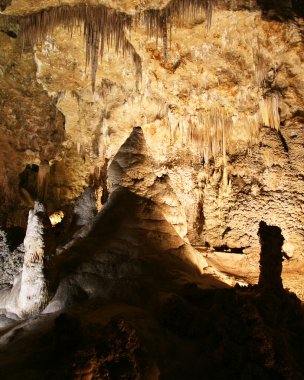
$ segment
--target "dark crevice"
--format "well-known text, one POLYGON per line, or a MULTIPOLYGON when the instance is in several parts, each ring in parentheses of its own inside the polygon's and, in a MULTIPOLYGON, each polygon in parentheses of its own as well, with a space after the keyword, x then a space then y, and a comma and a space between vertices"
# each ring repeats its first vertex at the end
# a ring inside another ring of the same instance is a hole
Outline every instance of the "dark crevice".
POLYGON ((205 224, 204 209, 204 204, 203 199, 200 199, 198 203, 197 213, 195 223, 195 228, 197 232, 198 235, 200 236, 203 230, 204 224, 205 224))
POLYGON ((297 176, 299 179, 304 181, 304 175, 302 174, 298 174, 297 176))
POLYGON ((3 33, 7 34, 8 36, 15 39, 16 37, 17 39, 17 33, 13 32, 15 31, 9 30, 5 30, 1 29, 0 31, 3 33))
POLYGON ((224 252, 234 254, 243 254, 243 250, 249 247, 232 248, 226 245, 221 245, 223 246, 213 246, 214 250, 218 252, 224 252))
POLYGON ((292 0, 292 8, 296 15, 300 17, 304 17, 304 7, 303 0, 292 0))
POLYGON ((23 241, 25 236, 25 229, 21 227, 17 226, 13 227, 11 227, 6 230, 7 239, 7 243, 9 247, 10 251, 14 251, 23 241))
POLYGON ((303 17, 304 12, 303 7, 303 0, 293 0, 289 1, 283 0, 257 0, 257 4, 259 5, 262 10, 264 18, 278 21, 282 22, 293 19, 295 17, 303 17))
POLYGON ((300 123, 304 123, 304 111, 302 110, 298 110, 294 112, 292 116, 292 120, 295 121, 296 121, 300 123))
POLYGON ((105 158, 105 162, 102 168, 101 169, 102 187, 103 190, 101 198, 101 203, 104 204, 105 204, 108 199, 109 195, 109 191, 107 186, 108 178, 108 164, 109 160, 105 158))
POLYGON ((5 10, 7 6, 11 5, 12 0, 0 0, 0 10, 3 11, 5 10))
POLYGON ((25 170, 19 174, 19 187, 20 193, 26 202, 28 200, 34 201, 33 200, 37 199, 38 195, 37 188, 38 190, 38 178, 39 166, 35 164, 27 164, 25 170))
POLYGON ((231 231, 231 228, 228 226, 225 230, 222 235, 222 240, 226 234, 231 231))
POLYGON ((294 112, 293 115, 295 117, 300 117, 304 118, 304 110, 298 110, 294 112))
POLYGON ((284 151, 288 153, 289 149, 286 141, 280 130, 278 131, 278 135, 280 139, 284 149, 284 151))
POLYGON ((284 242, 284 238, 279 227, 275 226, 269 226, 262 220, 259 225, 258 235, 259 235, 261 247, 260 260, 260 267, 259 286, 270 289, 275 290, 283 290, 282 277, 281 279, 282 267, 283 256, 282 247, 284 242))

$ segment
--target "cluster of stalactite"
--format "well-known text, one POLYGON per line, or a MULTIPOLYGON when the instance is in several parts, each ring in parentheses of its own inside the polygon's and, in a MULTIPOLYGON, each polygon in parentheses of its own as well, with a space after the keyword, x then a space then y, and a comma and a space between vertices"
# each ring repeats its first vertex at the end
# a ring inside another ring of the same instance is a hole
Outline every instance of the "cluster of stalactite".
POLYGON ((219 108, 215 108, 206 113, 199 114, 198 119, 198 123, 191 123, 190 128, 190 137, 193 145, 197 147, 204 163, 208 163, 211 158, 223 157, 223 163, 226 164, 226 160, 227 140, 229 136, 229 131, 232 125, 232 120, 227 113, 225 109, 219 108))
POLYGON ((157 42, 160 36, 163 41, 163 51, 165 60, 167 59, 168 43, 168 33, 170 42, 173 24, 181 24, 193 20, 198 16, 202 14, 206 14, 207 28, 210 28, 212 17, 212 0, 171 0, 165 8, 159 10, 153 9, 149 9, 138 15, 137 19, 144 24, 146 28, 146 32, 149 37, 156 37, 157 42))
POLYGON ((279 103, 279 97, 277 93, 272 93, 271 95, 266 97, 262 97, 259 103, 259 106, 261 121, 263 125, 270 127, 277 130, 278 131, 280 127, 279 103))
POLYGON ((133 24, 144 24, 149 37, 156 37, 156 41, 160 35, 163 40, 164 56, 165 60, 167 56, 168 36, 168 29, 171 35, 172 25, 195 19, 200 14, 206 11, 207 25, 209 27, 211 23, 212 11, 212 5, 211 0, 172 0, 166 7, 160 10, 152 9, 141 12, 134 16, 108 8, 102 5, 96 6, 81 4, 74 6, 63 5, 58 7, 49 8, 33 14, 25 16, 20 19, 21 33, 23 42, 28 41, 32 44, 42 43, 48 34, 52 34, 57 26, 62 25, 73 35, 73 32, 83 26, 84 35, 86 46, 86 65, 91 65, 91 73, 92 89, 95 90, 96 75, 98 63, 102 58, 104 53, 105 48, 114 47, 116 53, 129 54, 132 58, 136 68, 137 83, 141 77, 141 59, 134 47, 129 40, 126 33, 131 30, 133 24))
POLYGON ((221 157, 225 166, 226 162, 227 145, 229 141, 229 133, 233 123, 231 118, 225 109, 217 107, 215 107, 205 112, 202 112, 185 120, 177 120, 173 121, 168 118, 165 123, 165 127, 166 132, 163 136, 164 140, 171 145, 178 147, 185 147, 196 156, 198 156, 200 161, 206 165, 213 159, 221 157))
POLYGON ((136 68, 137 79, 141 76, 141 59, 128 39, 126 35, 127 30, 130 30, 132 23, 132 17, 124 13, 102 6, 95 7, 84 4, 80 4, 76 6, 63 6, 47 9, 21 18, 20 22, 23 44, 27 39, 32 45, 43 42, 48 34, 52 34, 57 26, 62 25, 70 32, 72 37, 75 30, 83 27, 84 36, 86 45, 86 65, 91 65, 91 71, 92 89, 95 90, 96 74, 99 60, 102 59, 105 48, 110 46, 115 48, 116 53, 120 52, 124 55, 127 53, 131 55, 136 68))

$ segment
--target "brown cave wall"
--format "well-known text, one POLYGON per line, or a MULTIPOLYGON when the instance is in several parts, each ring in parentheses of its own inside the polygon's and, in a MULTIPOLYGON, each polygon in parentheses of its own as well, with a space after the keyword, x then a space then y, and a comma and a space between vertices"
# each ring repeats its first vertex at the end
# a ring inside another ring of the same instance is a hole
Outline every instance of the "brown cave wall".
POLYGON ((64 121, 63 115, 56 107, 53 99, 48 96, 36 79, 36 65, 34 60, 33 51, 27 48, 21 56, 20 41, 13 35, 18 33, 18 28, 14 23, 6 24, 1 17, 0 42, 1 46, 0 65, 0 109, 1 117, 0 121, 1 147, 0 153, 2 165, 0 166, 1 190, 1 220, 8 225, 23 225, 26 221, 28 208, 32 200, 20 188, 20 174, 25 170, 26 166, 34 164, 38 165, 43 161, 50 161, 60 154, 62 149, 62 144, 65 138, 64 121))

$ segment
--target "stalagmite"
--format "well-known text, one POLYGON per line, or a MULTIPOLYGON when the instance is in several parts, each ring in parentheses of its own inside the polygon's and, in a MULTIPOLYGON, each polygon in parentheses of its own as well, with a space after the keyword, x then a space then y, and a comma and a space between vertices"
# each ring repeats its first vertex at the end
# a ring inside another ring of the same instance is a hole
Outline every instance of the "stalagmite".
POLYGON ((44 274, 45 263, 46 259, 45 230, 45 223, 47 219, 44 207, 41 203, 35 201, 34 209, 30 210, 28 220, 28 224, 24 244, 25 251, 23 268, 22 270, 20 290, 18 302, 19 309, 18 313, 23 316, 27 316, 35 314, 41 311, 45 307, 48 300, 48 293, 46 281, 44 274))
POLYGON ((143 22, 146 28, 147 35, 150 37, 155 37, 157 42, 159 37, 161 37, 163 41, 164 58, 167 59, 167 50, 168 30, 169 28, 169 38, 171 42, 172 27, 176 24, 186 22, 194 19, 197 15, 206 14, 207 28, 209 29, 211 25, 212 15, 212 0, 171 0, 162 10, 148 9, 137 16, 137 22, 143 22))

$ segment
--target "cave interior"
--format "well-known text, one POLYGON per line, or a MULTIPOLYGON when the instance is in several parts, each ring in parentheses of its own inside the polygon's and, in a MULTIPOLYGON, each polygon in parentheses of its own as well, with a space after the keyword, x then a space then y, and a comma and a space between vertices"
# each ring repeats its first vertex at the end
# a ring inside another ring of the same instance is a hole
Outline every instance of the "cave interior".
POLYGON ((95 380, 99 379, 230 380, 304 380, 304 0, 42 0, 0 0, 0 231, 0 380, 95 380))

